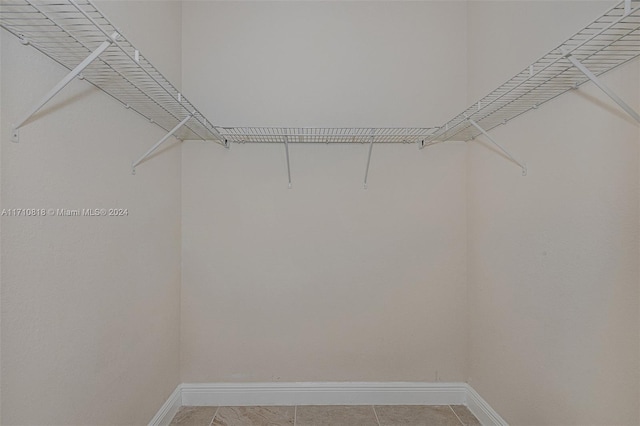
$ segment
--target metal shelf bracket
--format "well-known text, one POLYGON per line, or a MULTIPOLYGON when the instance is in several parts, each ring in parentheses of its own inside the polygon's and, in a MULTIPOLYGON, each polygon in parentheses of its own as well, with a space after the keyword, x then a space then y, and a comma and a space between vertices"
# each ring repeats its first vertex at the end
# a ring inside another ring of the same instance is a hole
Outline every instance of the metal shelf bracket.
POLYGON ((496 141, 477 123, 473 119, 467 118, 467 121, 477 129, 485 136, 501 151, 512 161, 518 165, 522 168, 522 175, 525 176, 527 175, 527 169, 526 164, 518 160, 507 150, 503 147, 496 141))
POLYGON ((167 140, 193 117, 195 113, 191 113, 186 117, 171 130, 161 139, 139 158, 139 159, 132 163, 132 174, 136 175, 135 174, 135 168, 152 154, 167 140))
MULTIPOLYGON (((483 134, 468 122, 469 117, 473 118, 488 131, 538 107, 543 104, 577 87, 589 79, 599 84, 599 80, 593 78, 593 74, 599 76, 624 64, 640 57, 640 45, 637 39, 640 28, 640 0, 620 0, 592 22, 478 101, 481 110, 476 102, 453 117, 440 129, 430 135, 427 141, 468 141, 483 134), (590 68, 591 73, 585 73, 585 68, 578 65, 577 58, 590 68)), ((625 110, 636 119, 637 115, 625 110)), ((622 106, 617 97, 613 99, 622 106)), ((612 91, 606 92, 611 97, 612 91)))
POLYGON ((287 165, 288 183, 288 189, 292 189, 291 170, 290 170, 289 149, 289 143, 288 136, 284 135, 284 142, 286 158, 287 165))
POLYGON ((640 124, 640 115, 614 92, 608 87, 594 74, 583 64, 570 54, 566 54, 566 58, 581 72, 616 103, 635 120, 640 124))
POLYGON ((12 126, 11 140, 15 143, 19 143, 19 129, 35 114, 57 94, 65 87, 76 77, 81 76, 82 71, 87 67, 105 51, 109 47, 116 41, 119 35, 117 32, 115 32, 97 48, 92 52, 47 93, 38 103, 29 110, 17 121, 12 126))
POLYGON ((208 127, 208 130, 217 138, 224 147, 224 148, 229 149, 231 148, 231 140, 222 136, 218 130, 210 125, 205 121, 208 127))
POLYGON ((371 158, 374 140, 374 136, 373 133, 370 137, 369 149, 368 150, 368 155, 365 174, 364 181, 363 189, 367 189, 368 185, 368 177, 369 169, 371 158))

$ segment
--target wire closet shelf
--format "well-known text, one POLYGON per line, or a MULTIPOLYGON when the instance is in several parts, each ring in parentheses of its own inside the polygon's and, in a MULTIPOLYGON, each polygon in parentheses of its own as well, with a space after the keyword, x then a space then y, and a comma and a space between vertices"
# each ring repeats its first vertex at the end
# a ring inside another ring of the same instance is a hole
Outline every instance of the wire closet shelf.
POLYGON ((193 117, 174 133, 178 139, 197 139, 221 141, 213 126, 120 32, 89 0, 0 0, 0 26, 19 38, 23 44, 29 44, 66 68, 72 70, 99 48, 107 39, 110 46, 82 70, 81 77, 136 112, 168 132, 187 117, 193 117))
POLYGON ((242 143, 417 143, 422 147, 445 141, 468 141, 570 90, 592 79, 585 72, 598 76, 640 56, 640 0, 623 0, 576 34, 489 94, 440 127, 400 128, 295 128, 273 127, 225 127, 212 124, 153 66, 89 0, 0 0, 0 26, 70 70, 74 70, 84 64, 80 76, 150 121, 182 140, 214 140, 228 147, 231 142, 242 143))
POLYGON ((283 143, 287 142, 296 143, 368 143, 372 142, 377 143, 423 143, 437 128, 288 128, 266 127, 219 127, 218 131, 228 141, 239 143, 283 143))
POLYGON ((21 40, 23 44, 29 44, 69 70, 73 70, 108 40, 110 45, 82 70, 81 77, 139 114, 182 140, 202 139, 215 141, 228 146, 229 142, 246 143, 282 143, 286 141, 294 143, 356 143, 373 141, 377 143, 400 143, 423 142, 436 128, 282 128, 260 127, 227 127, 215 126, 201 113, 126 39, 118 28, 89 0, 0 0, 0 25, 21 40))
POLYGON ((497 126, 507 122, 570 90, 578 87, 591 79, 584 72, 590 72, 597 77, 640 56, 640 0, 623 0, 559 46, 543 56, 528 67, 449 121, 430 136, 426 145, 448 141, 468 141, 497 126))

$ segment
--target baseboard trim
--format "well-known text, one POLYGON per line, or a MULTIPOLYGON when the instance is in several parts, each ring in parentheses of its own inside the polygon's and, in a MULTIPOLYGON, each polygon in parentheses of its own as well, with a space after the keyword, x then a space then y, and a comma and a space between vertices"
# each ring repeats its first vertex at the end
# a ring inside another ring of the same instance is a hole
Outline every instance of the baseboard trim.
POLYGON ((485 400, 469 385, 467 385, 467 393, 466 404, 469 409, 480 422, 482 425, 501 426, 508 426, 508 424, 485 400))
POLYGON ((466 405, 484 426, 509 426, 468 383, 388 382, 301 382, 299 383, 186 383, 179 385, 149 424, 151 426, 168 425, 181 405, 188 406, 220 406, 279 405, 466 405))
POLYGON ((393 404, 421 404, 432 405, 465 403, 465 383, 415 383, 393 382, 381 383, 373 382, 319 382, 317 383, 243 383, 205 384, 191 383, 183 384, 182 399, 184 405, 354 405, 393 404))
POLYGON ((182 403, 182 385, 179 384, 149 423, 149 426, 169 426, 173 418, 183 404, 182 403))

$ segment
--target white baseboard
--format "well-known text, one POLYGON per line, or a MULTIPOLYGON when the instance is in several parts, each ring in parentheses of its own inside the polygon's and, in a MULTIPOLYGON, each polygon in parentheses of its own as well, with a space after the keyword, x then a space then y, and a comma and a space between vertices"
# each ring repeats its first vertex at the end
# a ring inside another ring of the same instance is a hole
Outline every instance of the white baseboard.
POLYGON ((168 426, 179 409, 182 405, 182 386, 183 385, 179 384, 160 409, 149 423, 149 426, 168 426))
POLYGON ((480 422, 482 425, 501 426, 508 426, 508 424, 485 400, 469 385, 467 385, 467 395, 466 404, 469 409, 480 422))
POLYGON ((509 426, 467 383, 363 382, 305 382, 303 383, 187 383, 179 385, 149 425, 168 425, 180 406, 214 406, 291 405, 466 405, 484 426, 509 426))
POLYGON ((231 405, 333 405, 414 404, 433 405, 464 404, 467 384, 458 383, 360 382, 318 382, 316 383, 241 383, 183 384, 182 393, 183 405, 208 405, 212 406, 231 405))

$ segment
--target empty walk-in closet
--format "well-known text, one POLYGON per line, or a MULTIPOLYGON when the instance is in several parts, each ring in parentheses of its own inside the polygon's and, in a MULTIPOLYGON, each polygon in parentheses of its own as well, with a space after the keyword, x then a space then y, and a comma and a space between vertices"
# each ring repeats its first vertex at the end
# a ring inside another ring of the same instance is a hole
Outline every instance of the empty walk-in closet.
POLYGON ((627 425, 640 423, 640 1, 230 1, 0 0, 0 310, 0 424, 5 425, 627 425))

